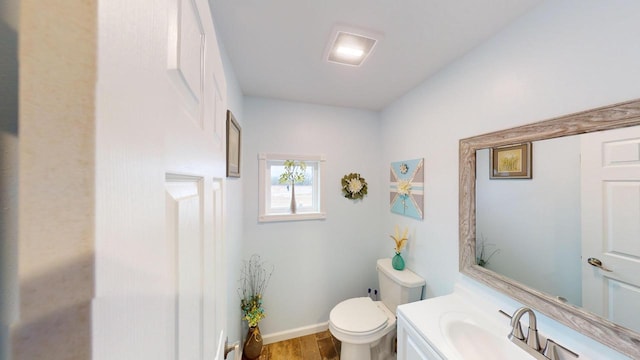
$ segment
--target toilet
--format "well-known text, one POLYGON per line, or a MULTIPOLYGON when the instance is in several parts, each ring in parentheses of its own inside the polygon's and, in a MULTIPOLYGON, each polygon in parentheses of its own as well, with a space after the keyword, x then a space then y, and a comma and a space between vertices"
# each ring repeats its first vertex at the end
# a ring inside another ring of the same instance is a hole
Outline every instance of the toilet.
POLYGON ((393 269, 390 258, 377 260, 377 266, 380 301, 374 301, 369 297, 361 297, 344 300, 335 306, 330 312, 329 327, 330 331, 334 337, 341 341, 340 360, 386 360, 395 358, 395 350, 394 341, 396 334, 396 309, 398 305, 420 300, 425 280, 413 272, 407 269, 400 271, 393 269))

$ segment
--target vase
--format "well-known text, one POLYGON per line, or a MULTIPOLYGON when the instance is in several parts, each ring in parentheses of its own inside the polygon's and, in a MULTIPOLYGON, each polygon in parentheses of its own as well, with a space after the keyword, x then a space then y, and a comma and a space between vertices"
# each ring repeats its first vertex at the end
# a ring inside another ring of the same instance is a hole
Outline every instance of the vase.
POLYGON ((295 197, 295 187, 294 183, 291 183, 291 197, 290 210, 291 214, 296 214, 297 209, 297 205, 295 197))
POLYGON ((250 327, 244 344, 243 351, 243 358, 252 360, 258 358, 261 354, 262 349, 263 345, 263 340, 258 326, 250 327))
POLYGON ((403 270, 405 267, 405 263, 400 253, 396 253, 394 257, 392 259, 392 265, 395 270, 403 270))

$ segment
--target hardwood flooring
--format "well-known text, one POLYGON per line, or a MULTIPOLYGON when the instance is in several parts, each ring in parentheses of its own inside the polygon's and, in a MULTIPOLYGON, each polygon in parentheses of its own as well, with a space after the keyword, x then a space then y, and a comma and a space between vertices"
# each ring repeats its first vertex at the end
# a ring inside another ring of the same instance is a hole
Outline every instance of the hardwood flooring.
POLYGON ((260 356, 257 360, 339 360, 339 356, 341 348, 340 341, 334 338, 328 330, 323 332, 292 339, 265 345, 260 356))

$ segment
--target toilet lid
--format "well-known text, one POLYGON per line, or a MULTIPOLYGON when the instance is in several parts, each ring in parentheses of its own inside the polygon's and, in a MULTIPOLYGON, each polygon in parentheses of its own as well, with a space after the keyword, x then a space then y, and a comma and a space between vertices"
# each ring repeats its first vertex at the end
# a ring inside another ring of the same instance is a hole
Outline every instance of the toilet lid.
POLYGON ((368 297, 361 297, 346 300, 335 306, 330 313, 330 321, 336 327, 344 331, 355 333, 363 333, 375 331, 385 326, 388 320, 386 314, 368 297))

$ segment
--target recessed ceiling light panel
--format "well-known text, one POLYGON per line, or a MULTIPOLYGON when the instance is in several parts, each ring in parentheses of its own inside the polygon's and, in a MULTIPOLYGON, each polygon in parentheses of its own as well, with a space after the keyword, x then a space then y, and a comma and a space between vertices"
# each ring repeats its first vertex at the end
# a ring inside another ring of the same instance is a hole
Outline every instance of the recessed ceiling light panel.
POLYGON ((364 62, 375 46, 378 41, 374 38, 345 31, 337 31, 332 39, 332 43, 330 44, 327 56, 327 61, 341 64, 355 66, 359 66, 364 62))

